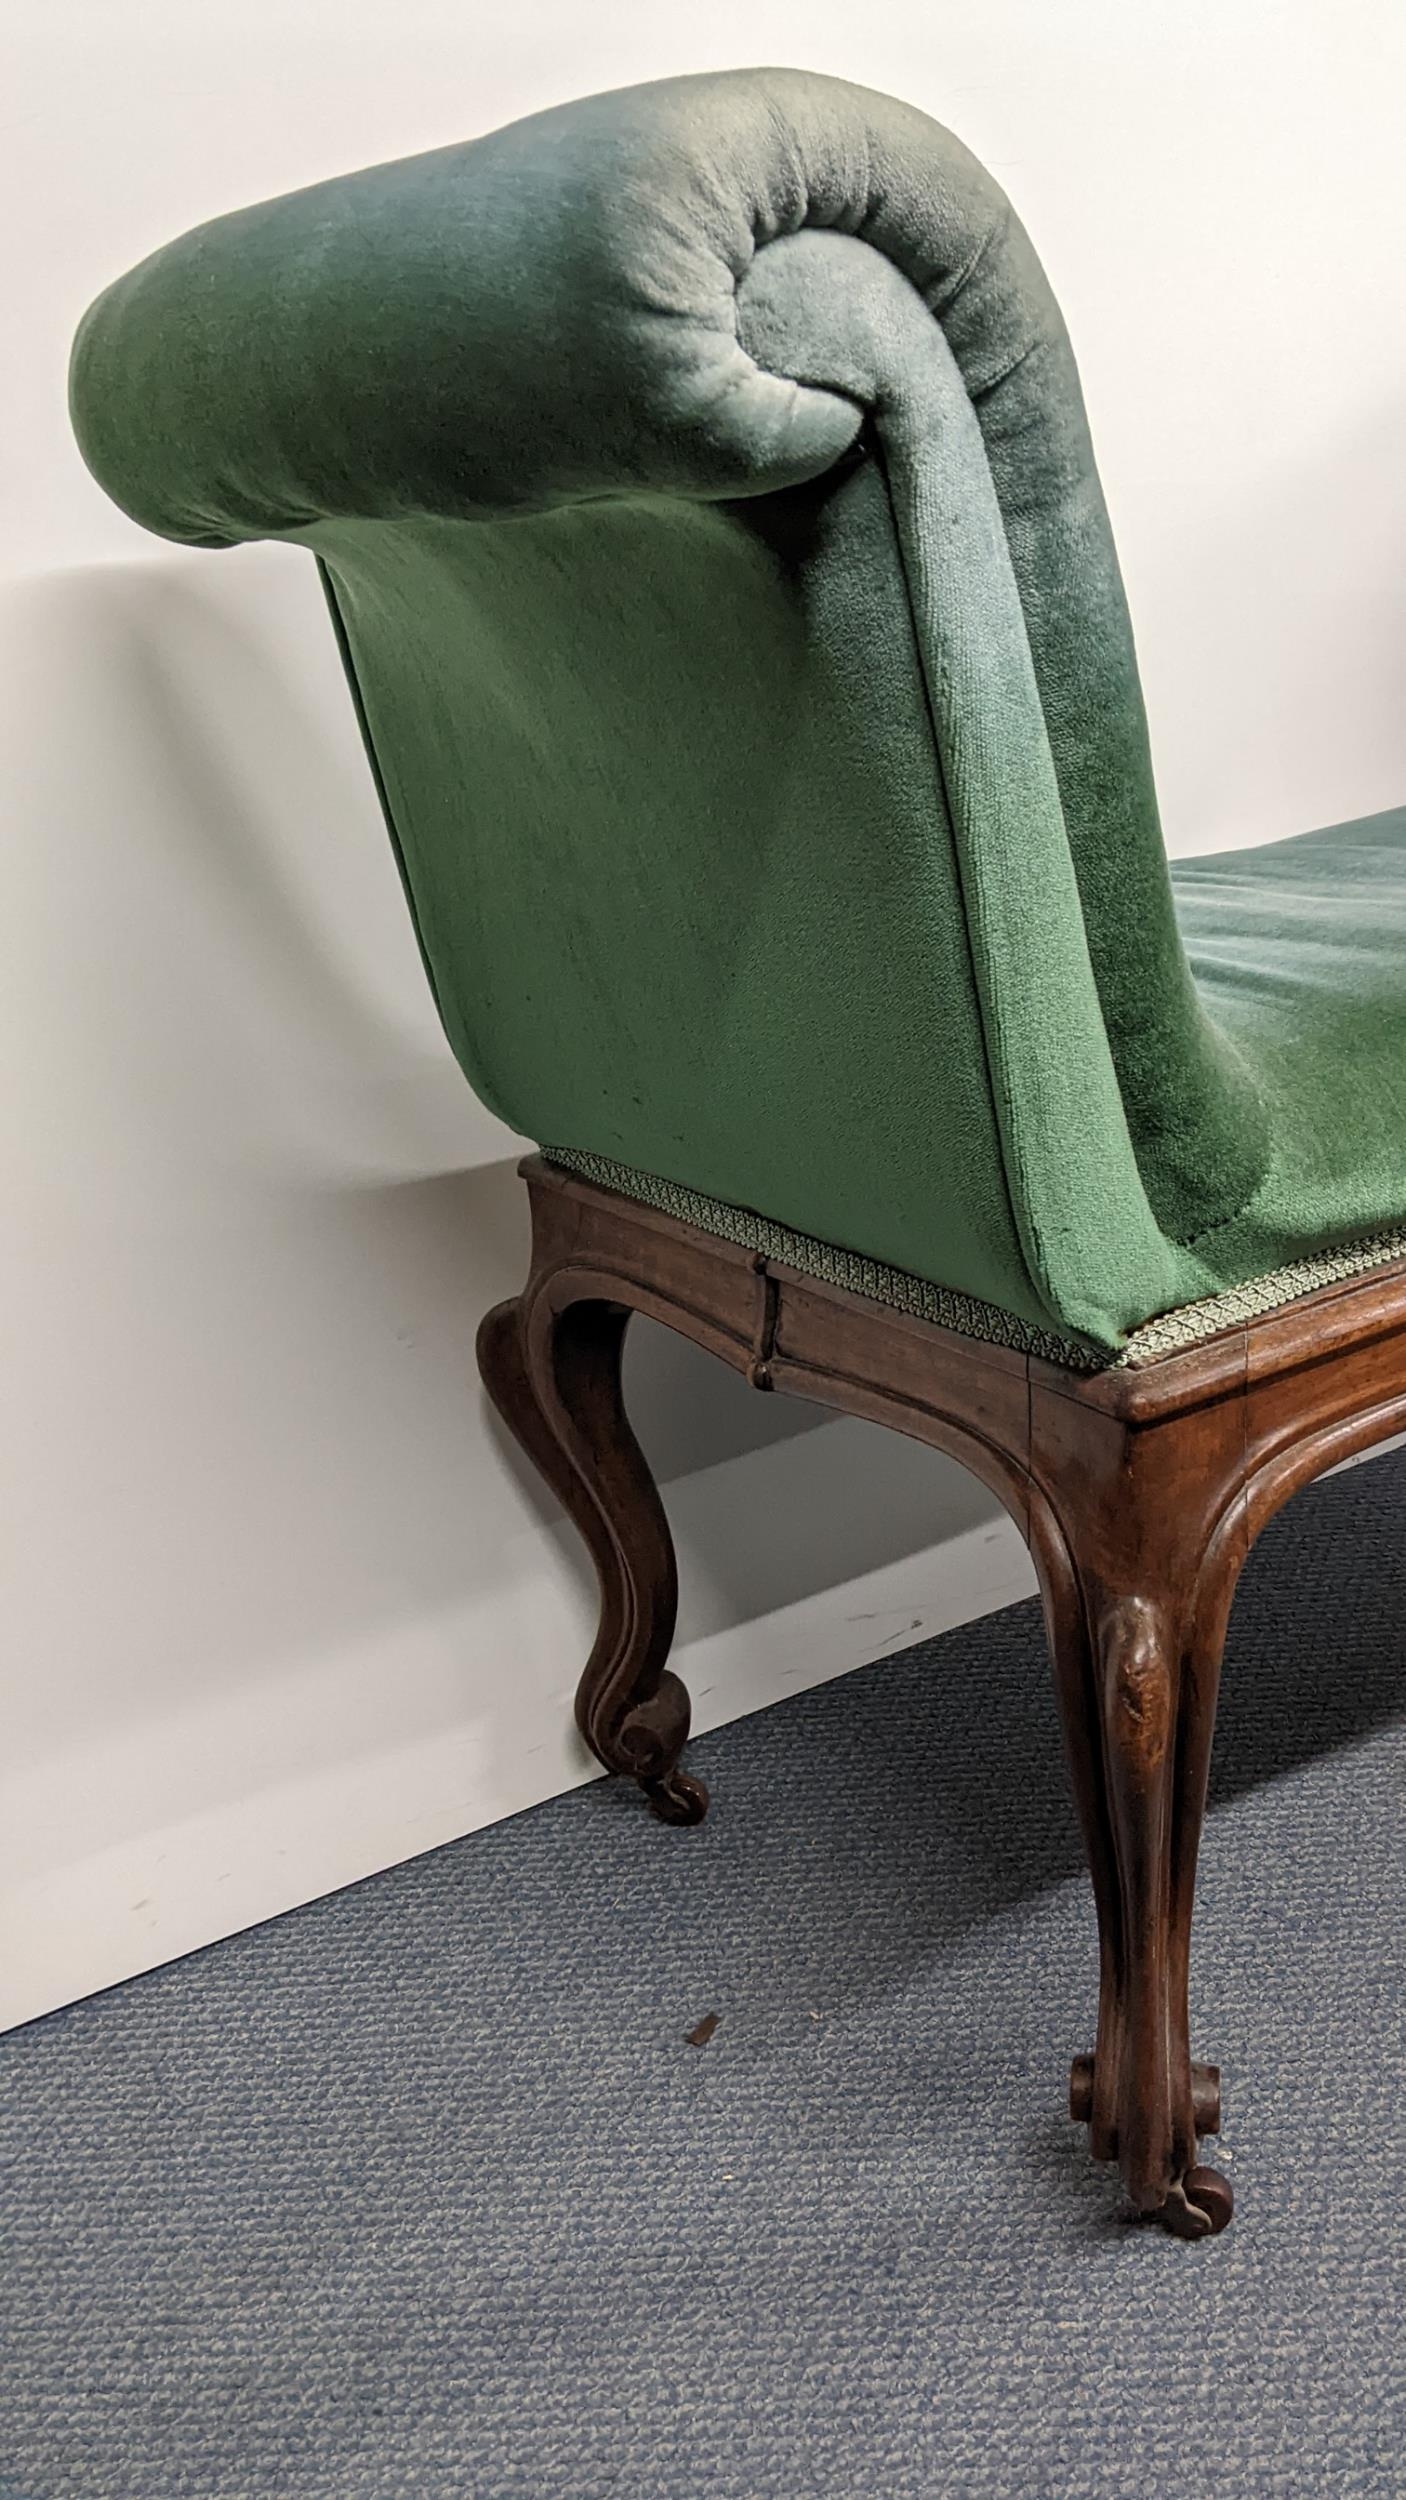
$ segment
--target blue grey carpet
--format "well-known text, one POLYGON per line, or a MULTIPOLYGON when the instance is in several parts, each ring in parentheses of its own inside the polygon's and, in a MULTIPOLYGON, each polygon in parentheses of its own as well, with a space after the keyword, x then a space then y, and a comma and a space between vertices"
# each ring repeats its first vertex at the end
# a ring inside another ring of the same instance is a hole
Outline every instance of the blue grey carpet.
POLYGON ((1196 2045, 1227 2069, 1226 2152, 1239 2207, 1228 2235, 1193 2248, 1120 2218, 1114 2185, 1061 2113, 1069 2055, 1090 2041, 1095 1947, 1034 1608, 1021 1606, 732 1726, 693 1748, 715 1802, 700 1831, 663 1830, 621 1786, 587 1789, 0 2041, 4 2227, 0 2481, 25 2500, 1131 2500, 1371 2500, 1405 2490, 1406 2286, 1403 2282, 1403 1756, 1391 1723, 1406 1693, 1405 1458, 1392 1455, 1307 1492, 1263 1538, 1233 1618, 1198 1924, 1196 2045), (704 2048, 684 2037, 710 2011, 723 2019, 704 2048))

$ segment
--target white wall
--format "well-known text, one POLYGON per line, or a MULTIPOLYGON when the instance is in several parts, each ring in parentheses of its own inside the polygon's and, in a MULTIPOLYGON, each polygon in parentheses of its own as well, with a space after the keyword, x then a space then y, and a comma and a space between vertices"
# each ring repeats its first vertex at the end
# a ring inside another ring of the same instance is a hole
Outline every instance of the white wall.
MULTIPOLYGON (((519 1280, 524 1238, 511 1141, 469 1097, 435 1029, 309 566, 284 551, 178 555, 140 537, 88 482, 66 433, 62 376, 72 324, 106 278, 199 217, 358 164, 455 139, 574 92, 682 69, 787 60, 900 91, 958 129, 1015 194, 1070 314, 1134 601, 1172 846, 1257 841, 1406 798, 1401 120, 1406 24, 1397 0, 1141 0, 1008 0, 842 9, 831 0, 716 0, 708 13, 525 0, 513 11, 358 0, 47 0, 15 28, 22 78, 6 119, 9 369, 0 603, 4 872, 3 1313, 0 2022, 13 2022, 553 1792, 585 1774, 567 1719, 591 1608, 580 1558, 481 1407, 470 1360, 477 1314, 519 1280)), ((766 1402, 656 1332, 643 1332, 631 1366, 643 1434, 671 1488, 685 1574, 684 1664, 706 1725, 1026 1587, 1010 1534, 953 1469, 894 1440, 766 1402)))

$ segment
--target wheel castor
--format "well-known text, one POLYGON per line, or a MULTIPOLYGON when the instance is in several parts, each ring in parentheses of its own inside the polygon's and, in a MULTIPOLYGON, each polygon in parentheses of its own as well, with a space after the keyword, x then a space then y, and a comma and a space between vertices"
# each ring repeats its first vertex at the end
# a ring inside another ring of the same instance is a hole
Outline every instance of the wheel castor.
POLYGON ((1229 2180, 1213 2168, 1205 2165, 1196 2165, 1189 2169, 1158 2211, 1157 2219, 1178 2237, 1197 2239, 1217 2235, 1227 2227, 1233 2215, 1233 2192, 1229 2180))
POLYGON ((639 1783, 655 1816, 667 1824, 679 1826, 697 1825, 705 1818, 710 1795, 705 1784, 694 1776, 676 1768, 661 1777, 641 1779, 639 1783))

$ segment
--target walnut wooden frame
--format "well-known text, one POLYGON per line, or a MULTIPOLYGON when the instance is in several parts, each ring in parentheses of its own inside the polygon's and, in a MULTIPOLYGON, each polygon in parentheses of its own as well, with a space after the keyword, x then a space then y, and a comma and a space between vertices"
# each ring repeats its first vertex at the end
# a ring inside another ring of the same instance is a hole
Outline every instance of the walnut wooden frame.
POLYGON ((678 1766, 689 1723, 689 1697, 667 1665, 677 1601, 673 1546, 657 1490, 623 1411, 619 1360, 630 1313, 641 1310, 729 1362, 758 1389, 788 1391, 897 1428, 956 1457, 999 1497, 1025 1535, 1039 1575, 1067 1754, 1099 1915, 1101 1979, 1095 2048, 1072 2064, 1071 2113, 1089 2125, 1094 2154, 1118 2162, 1132 2204, 1186 2238, 1208 2236, 1231 2218, 1229 2182, 1198 2161, 1197 2136, 1219 2129, 1219 2070, 1190 2058, 1187 1989, 1193 1893, 1224 1635, 1239 1568, 1261 1526, 1297 1488, 1328 1466, 1406 1427, 1406 1260, 1319 1292, 1141 1368, 1085 1374, 959 1335, 773 1262, 531 1157, 522 1167, 533 1209, 533 1265, 522 1295, 489 1312, 479 1333, 479 1367, 498 1412, 582 1531, 599 1571, 603 1613, 576 1702, 581 1733, 606 1767, 634 1776, 663 1820, 692 1824, 706 1812, 707 1790, 678 1766))

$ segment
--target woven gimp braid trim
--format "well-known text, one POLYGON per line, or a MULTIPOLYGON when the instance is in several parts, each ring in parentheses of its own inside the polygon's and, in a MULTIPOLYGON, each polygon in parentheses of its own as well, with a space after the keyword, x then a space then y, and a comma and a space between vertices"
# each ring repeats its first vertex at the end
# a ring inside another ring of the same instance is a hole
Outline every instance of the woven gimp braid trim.
POLYGON ((1343 1281, 1406 1256, 1406 1226, 1325 1250, 1201 1301, 1156 1316, 1131 1333, 1122 1352, 1111 1355, 1071 1337, 1029 1323, 997 1306, 798 1232, 755 1213, 591 1153, 545 1145, 540 1149, 547 1162, 793 1269, 980 1341, 1012 1348, 1084 1373, 1142 1366, 1285 1305, 1326 1284, 1343 1281))

